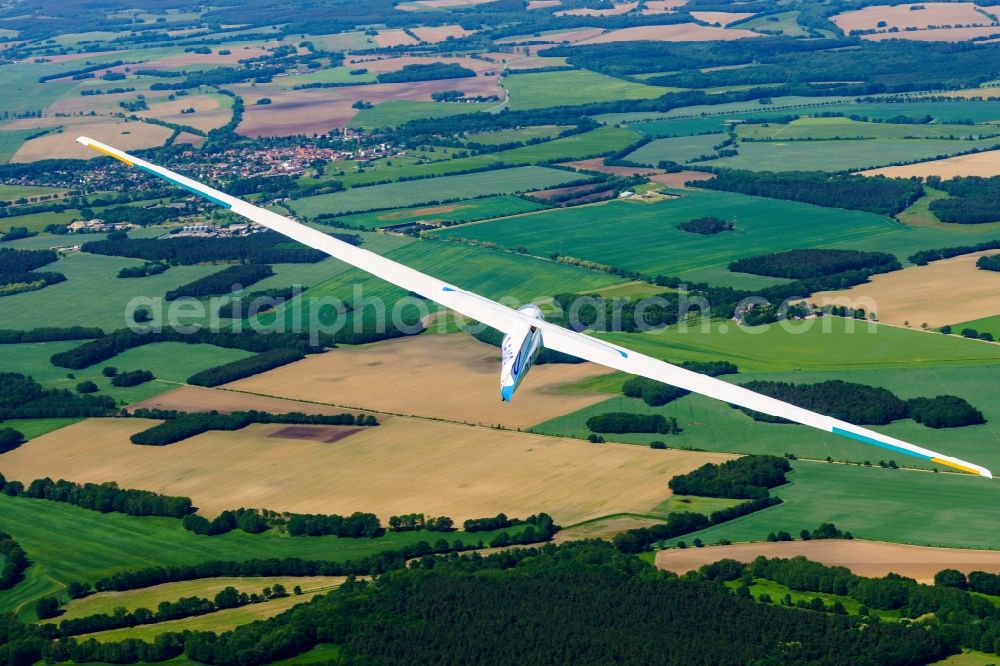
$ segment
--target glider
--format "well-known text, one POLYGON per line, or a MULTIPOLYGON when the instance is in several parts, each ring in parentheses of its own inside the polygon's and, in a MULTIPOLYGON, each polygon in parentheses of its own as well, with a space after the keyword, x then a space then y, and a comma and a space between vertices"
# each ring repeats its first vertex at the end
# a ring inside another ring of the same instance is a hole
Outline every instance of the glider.
POLYGON ((965 472, 991 478, 991 472, 986 468, 772 398, 721 380, 697 373, 545 321, 538 306, 528 305, 516 310, 476 294, 464 290, 367 250, 348 244, 322 232, 86 137, 78 137, 78 143, 160 178, 263 226, 442 305, 503 332, 501 380, 501 398, 508 402, 542 347, 561 352, 608 367, 658 381, 746 408, 965 472))

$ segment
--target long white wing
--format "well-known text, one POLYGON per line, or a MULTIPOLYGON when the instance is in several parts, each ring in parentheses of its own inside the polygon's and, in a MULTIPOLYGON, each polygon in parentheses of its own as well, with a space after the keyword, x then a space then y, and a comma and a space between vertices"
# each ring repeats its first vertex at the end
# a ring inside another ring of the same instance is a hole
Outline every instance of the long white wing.
POLYGON ((124 163, 136 167, 217 204, 239 215, 368 272, 376 276, 502 331, 526 325, 540 328, 543 346, 612 368, 656 380, 727 402, 931 462, 990 478, 992 474, 986 468, 786 403, 733 384, 688 370, 529 316, 479 295, 466 291, 369 251, 338 240, 324 233, 86 137, 78 137, 78 142, 124 163))

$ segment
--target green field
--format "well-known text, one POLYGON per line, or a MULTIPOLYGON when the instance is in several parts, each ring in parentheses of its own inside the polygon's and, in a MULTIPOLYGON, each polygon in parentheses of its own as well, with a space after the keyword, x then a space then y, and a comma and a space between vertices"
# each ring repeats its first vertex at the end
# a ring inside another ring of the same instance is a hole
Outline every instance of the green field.
MULTIPOLYGON (((715 155, 714 147, 722 142, 728 137, 724 134, 704 134, 706 135, 684 136, 657 139, 641 147, 627 156, 626 159, 633 162, 655 166, 660 162, 666 160, 683 164, 702 156, 715 155)), ((709 161, 707 165, 713 165, 715 161, 709 161)))
POLYGON ((496 243, 511 248, 523 246, 536 255, 547 256, 555 252, 640 271, 652 275, 679 275, 718 284, 751 287, 773 284, 781 280, 728 273, 727 263, 738 258, 787 249, 839 245, 853 241, 870 246, 874 239, 904 233, 908 228, 886 218, 871 214, 707 190, 686 190, 680 198, 654 203, 623 201, 542 212, 528 217, 480 223, 432 232, 446 238, 465 238, 496 243), (705 216, 714 216, 735 222, 736 230, 708 237, 676 229, 678 223, 705 216), (800 224, 807 218, 809 225, 800 224))
POLYGON ((1000 537, 993 531, 982 527, 995 521, 994 508, 1000 499, 1000 484, 969 475, 932 473, 800 461, 795 463, 791 483, 772 492, 784 500, 783 504, 680 538, 689 544, 695 537, 710 545, 722 539, 738 542, 765 540, 768 533, 783 530, 796 534, 803 529, 814 529, 823 522, 830 522, 860 538, 918 545, 1000 549, 1000 537))
POLYGON ((103 514, 59 503, 0 495, 0 524, 27 552, 33 564, 27 571, 26 580, 11 590, 0 592, 0 612, 16 611, 24 617, 33 616, 32 603, 40 597, 55 593, 72 581, 94 581, 119 571, 161 566, 198 563, 211 560, 240 561, 251 559, 294 557, 332 561, 356 559, 423 540, 433 542, 440 538, 470 542, 489 541, 495 533, 475 533, 475 540, 463 532, 443 533, 411 532, 389 533, 378 539, 355 539, 332 537, 293 538, 270 531, 256 536, 237 531, 215 537, 199 536, 183 529, 180 520, 154 517, 142 518, 113 513, 103 514), (71 550, 67 550, 67 537, 71 539, 71 550))
POLYGON ((432 224, 439 224, 447 222, 468 222, 509 216, 544 209, 542 205, 513 196, 496 196, 457 202, 441 206, 427 206, 349 215, 338 218, 337 222, 351 228, 377 229, 382 227, 416 221, 432 224))
POLYGON ((496 104, 480 103, 462 103, 430 102, 399 100, 392 100, 380 103, 369 109, 362 109, 349 124, 350 127, 365 129, 387 128, 397 126, 412 120, 428 118, 441 118, 449 116, 487 110, 496 104))
POLYGON ((112 396, 120 403, 136 402, 177 387, 193 374, 205 369, 251 356, 250 352, 204 344, 188 344, 177 342, 155 343, 132 349, 85 369, 73 371, 53 366, 49 360, 52 355, 78 346, 81 341, 0 345, 0 365, 5 371, 21 373, 32 377, 47 387, 74 390, 79 381, 90 380, 99 386, 100 394, 112 396), (109 379, 102 375, 101 370, 109 365, 123 371, 141 369, 153 372, 155 380, 133 387, 121 388, 112 386, 109 379))
MULTIPOLYGON (((932 469, 934 465, 913 457, 903 456, 804 426, 759 422, 722 402, 698 395, 689 395, 662 407, 649 407, 641 400, 618 395, 580 411, 541 424, 534 429, 547 433, 583 437, 590 434, 585 422, 591 415, 608 412, 656 413, 676 418, 683 429, 681 434, 668 437, 652 434, 607 435, 606 439, 643 444, 659 439, 676 448, 686 447, 713 451, 780 455, 791 452, 800 457, 821 460, 829 456, 838 461, 873 462, 894 458, 899 465, 932 469)), ((758 379, 804 383, 840 380, 887 388, 902 398, 931 397, 948 394, 963 397, 983 412, 988 423, 960 428, 932 429, 908 419, 872 428, 888 435, 995 469, 1000 471, 1000 383, 998 358, 994 357, 972 367, 961 365, 964 361, 938 361, 940 365, 924 366, 920 358, 932 354, 932 349, 910 349, 913 368, 904 360, 886 355, 884 367, 876 369, 857 368, 838 370, 812 371, 807 369, 779 372, 745 372, 724 379, 738 383, 758 379)), ((802 349, 789 350, 789 354, 807 351, 806 347, 828 342, 829 354, 848 359, 845 364, 858 360, 857 347, 905 349, 914 340, 892 335, 883 342, 881 328, 879 334, 856 333, 850 341, 847 336, 795 336, 791 343, 802 342, 802 349)), ((749 363, 719 354, 713 358, 734 360, 742 371, 749 363)), ((810 366, 799 357, 803 369, 810 366)))
POLYGON ((932 666, 997 666, 1000 660, 997 655, 974 651, 963 651, 961 654, 955 655, 939 662, 935 662, 932 666))
MULTIPOLYGON (((17 151, 29 136, 35 134, 40 130, 34 129, 29 129, 25 130, 12 130, 0 131, 0 164, 6 164, 17 151)), ((6 195, 0 190, 0 200, 6 201, 18 197, 6 195)), ((7 186, 0 186, 6 188, 7 186)))
MULTIPOLYGON (((22 186, 0 185, 0 201, 12 202, 22 198, 28 199, 39 196, 60 194, 66 190, 59 188, 36 186, 22 186)), ((0 143, 3 139, 4 132, 0 132, 0 143)), ((2 158, 2 148, 0 148, 0 158, 2 158)))
POLYGON ((963 329, 968 328, 972 328, 979 332, 989 332, 993 334, 995 338, 1000 339, 1000 315, 989 317, 953 324, 952 327, 954 333, 960 334, 963 329))
POLYGON ((727 27, 751 30, 764 33, 779 33, 793 37, 803 37, 808 36, 808 32, 799 25, 797 21, 800 11, 789 11, 775 14, 769 14, 764 16, 752 17, 747 20, 734 23, 727 27))
POLYGON ((917 250, 986 241, 998 237, 995 229, 969 229, 970 225, 951 225, 960 229, 912 227, 874 214, 710 190, 689 189, 681 192, 681 198, 653 203, 624 201, 545 211, 525 217, 485 222, 431 232, 445 238, 462 238, 495 243, 508 248, 525 247, 533 254, 547 256, 554 252, 643 272, 649 275, 677 275, 693 281, 706 281, 714 285, 752 289, 782 281, 778 279, 728 272, 727 264, 738 258, 791 249, 825 247, 865 250, 877 247, 896 256, 903 262, 917 250), (713 216, 734 222, 736 230, 706 237, 676 229, 677 223, 705 216, 713 216))
POLYGON ((308 197, 290 202, 296 213, 308 217, 314 217, 321 214, 341 214, 370 210, 411 206, 423 203, 520 192, 557 186, 580 178, 579 174, 547 168, 529 166, 459 175, 356 188, 337 193, 308 197))
POLYGON ((544 125, 507 130, 482 132, 468 134, 464 137, 469 142, 486 145, 499 145, 514 142, 526 142, 533 139, 549 140, 557 137, 560 132, 570 128, 570 126, 544 125))
POLYGON ((441 176, 454 173, 491 168, 499 164, 518 165, 577 159, 615 152, 627 147, 639 138, 638 134, 628 129, 609 127, 602 127, 588 132, 493 153, 486 153, 451 159, 449 153, 456 150, 452 148, 435 147, 434 152, 407 151, 412 157, 397 157, 375 161, 367 165, 361 170, 351 170, 342 166, 343 175, 338 172, 334 176, 347 187, 420 177, 441 176))
MULTIPOLYGON (((851 597, 819 592, 799 592, 779 583, 764 579, 755 578, 750 588, 750 594, 758 601, 761 595, 767 594, 774 604, 780 604, 785 595, 790 596, 793 604, 801 600, 810 601, 816 598, 822 599, 826 606, 830 606, 839 601, 844 607, 848 614, 858 615, 862 604, 851 597)), ((886 611, 875 609, 869 609, 869 614, 884 619, 899 619, 899 611, 886 611)), ((731 590, 743 584, 739 581, 733 581, 726 584, 731 590)))
POLYGON ((622 100, 651 99, 679 89, 644 85, 623 80, 586 70, 563 71, 507 75, 501 83, 509 92, 509 109, 518 110, 622 100))
POLYGON ((814 170, 827 171, 858 170, 895 164, 938 159, 976 149, 985 150, 1000 146, 1000 139, 994 137, 980 140, 916 139, 801 141, 777 142, 739 142, 738 155, 711 161, 710 166, 758 171, 814 170))
POLYGON ((790 123, 750 124, 737 126, 737 134, 741 139, 750 138, 775 140, 812 138, 817 139, 853 139, 859 137, 867 139, 897 139, 930 138, 941 139, 956 138, 961 139, 969 137, 985 138, 1000 135, 1000 127, 983 125, 936 124, 899 124, 858 121, 843 117, 801 118, 790 123))
POLYGON ((80 421, 80 418, 50 418, 48 419, 14 419, 0 422, 0 428, 12 428, 22 433, 26 439, 32 439, 53 431, 80 421))

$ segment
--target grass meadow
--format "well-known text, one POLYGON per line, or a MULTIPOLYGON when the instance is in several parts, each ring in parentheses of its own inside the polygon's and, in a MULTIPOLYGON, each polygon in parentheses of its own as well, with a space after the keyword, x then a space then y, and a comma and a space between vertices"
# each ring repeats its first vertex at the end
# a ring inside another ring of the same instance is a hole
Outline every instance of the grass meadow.
MULTIPOLYGON (((655 140, 641 147, 627 156, 626 159, 641 164, 656 166, 659 162, 667 160, 679 163, 687 163, 700 157, 715 154, 714 146, 723 142, 728 136, 721 134, 706 134, 661 138, 655 140)), ((714 164, 714 161, 708 163, 714 164)))
POLYGON ((440 118, 486 110, 495 105, 486 103, 456 103, 434 102, 402 100, 391 100, 377 104, 371 109, 362 109, 349 123, 350 128, 369 129, 394 127, 413 120, 429 118, 440 118))

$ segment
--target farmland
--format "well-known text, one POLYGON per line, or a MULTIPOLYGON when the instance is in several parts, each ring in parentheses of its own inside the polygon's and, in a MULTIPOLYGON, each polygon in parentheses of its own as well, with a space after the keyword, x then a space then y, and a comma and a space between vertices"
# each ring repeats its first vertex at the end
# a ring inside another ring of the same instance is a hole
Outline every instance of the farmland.
POLYGON ((503 217, 541 210, 544 206, 513 196, 497 196, 462 201, 436 206, 425 206, 344 216, 337 218, 337 223, 352 228, 377 229, 383 227, 411 222, 439 225, 443 223, 464 222, 503 217))
MULTIPOLYGON (((912 365, 887 358, 871 361, 872 368, 850 367, 815 370, 796 353, 806 354, 811 347, 808 335, 785 335, 788 354, 793 357, 792 370, 781 372, 745 372, 752 367, 756 340, 744 340, 749 348, 743 358, 718 354, 713 359, 727 358, 738 364, 741 374, 727 379, 741 384, 756 379, 805 383, 839 380, 886 388, 902 398, 931 397, 948 394, 963 397, 983 412, 987 424, 936 430, 907 419, 874 428, 891 436, 990 466, 999 468, 1000 416, 992 397, 1000 387, 996 378, 997 367, 996 345, 968 342, 985 348, 994 355, 971 367, 964 361, 935 360, 920 368, 921 359, 933 354, 929 348, 911 350, 912 365)), ((565 436, 586 437, 590 432, 586 425, 588 417, 605 412, 653 413, 676 418, 684 431, 668 440, 668 446, 743 453, 795 454, 805 458, 874 463, 894 456, 901 466, 929 468, 933 465, 801 426, 759 422, 719 401, 696 395, 687 396, 662 407, 650 407, 640 400, 617 395, 583 410, 535 426, 532 430, 565 436)), ((966 341, 935 334, 901 332, 882 339, 883 331, 893 330, 880 328, 877 334, 856 333, 844 342, 840 336, 816 335, 817 343, 824 341, 830 358, 844 358, 844 351, 864 347, 885 348, 894 343, 904 345, 916 337, 941 338, 939 350, 966 341)), ((633 434, 607 436, 613 440, 644 445, 662 436, 633 434)), ((665 357, 674 362, 685 359, 683 351, 665 357)), ((731 335, 735 338, 752 338, 748 335, 731 335)))
POLYGON ((674 137, 657 139, 643 146, 627 156, 628 160, 641 164, 656 165, 660 162, 667 160, 679 163, 687 163, 706 155, 710 156, 715 154, 714 146, 719 144, 727 138, 725 134, 707 134, 687 137, 674 137))
POLYGON ((775 492, 785 500, 783 504, 734 521, 685 536, 687 543, 697 537, 709 545, 726 538, 734 542, 763 540, 770 531, 785 530, 796 534, 803 528, 813 529, 822 522, 830 521, 859 538, 908 544, 968 548, 997 549, 1000 544, 995 535, 979 528, 989 517, 992 505, 997 501, 997 486, 973 476, 862 468, 824 463, 796 463, 791 483, 775 492))
POLYGON ((657 552, 657 566, 681 574, 723 558, 731 558, 748 563, 758 556, 788 558, 800 556, 831 566, 845 566, 858 575, 868 577, 882 577, 891 572, 913 578, 925 584, 932 584, 934 576, 940 570, 950 568, 961 570, 967 573, 973 570, 991 570, 1000 566, 1000 552, 949 548, 935 548, 855 539, 849 540, 739 544, 702 549, 668 550, 657 552))
POLYGON ((502 82, 510 97, 509 107, 514 110, 528 109, 624 99, 649 99, 659 97, 674 89, 632 83, 593 72, 580 70, 554 72, 519 74, 506 76, 502 82))
POLYGON ((996 312, 997 305, 990 300, 1000 287, 1000 275, 976 268, 976 262, 980 257, 996 254, 992 251, 963 255, 922 266, 914 266, 901 271, 873 277, 870 282, 847 290, 831 292, 817 292, 810 297, 810 301, 821 305, 834 302, 855 303, 867 303, 878 314, 880 321, 896 325, 910 325, 916 328, 926 324, 933 328, 952 323, 963 317, 975 318, 988 316, 996 312))
POLYGON ((989 177, 1000 175, 1000 151, 987 151, 907 165, 882 168, 861 172, 865 175, 882 175, 893 178, 899 178, 939 176, 943 179, 949 179, 959 176, 976 176, 989 177))
MULTIPOLYGON (((189 496, 209 517, 237 505, 303 513, 334 513, 373 512, 387 522, 389 516, 414 512, 451 516, 456 522, 499 513, 524 517, 543 509, 557 520, 570 523, 620 512, 646 512, 670 497, 666 483, 672 475, 693 470, 706 462, 728 459, 716 453, 667 452, 625 445, 607 445, 422 419, 393 418, 333 443, 276 436, 284 425, 252 425, 239 431, 211 431, 163 448, 131 445, 127 436, 152 424, 138 419, 90 419, 36 439, 5 456, 4 471, 8 478, 32 479, 44 473, 81 482, 100 482, 115 479, 123 486, 189 496), (365 474, 344 474, 349 469, 365 470, 365 474), (244 483, 247 478, 256 479, 252 487, 244 483)), ((258 540, 292 544, 263 534, 258 540)), ((305 558, 320 551, 306 551, 296 555, 305 558)))
POLYGON ((535 189, 539 186, 548 187, 556 186, 580 178, 574 174, 541 167, 517 167, 497 172, 487 172, 448 176, 429 181, 420 180, 358 188, 332 194, 309 197, 290 202, 297 214, 312 217, 322 214, 340 214, 377 209, 394 208, 426 203, 432 203, 481 196, 513 193, 535 189))
MULTIPOLYGON (((208 538, 184 530, 178 519, 135 517, 114 513, 102 514, 69 505, 2 495, 0 501, 4 519, 4 529, 30 552, 33 564, 24 583, 0 597, 0 608, 5 612, 17 611, 22 617, 32 617, 31 604, 41 596, 58 592, 72 581, 92 582, 120 571, 162 566, 199 563, 212 560, 243 561, 256 558, 287 557, 333 561, 347 561, 441 536, 422 532, 389 533, 379 539, 353 539, 328 536, 298 539, 270 532, 260 535, 250 535, 240 531, 208 538), (67 557, 65 539, 66 534, 74 535, 73 557, 67 557)), ((444 536, 449 540, 463 538, 461 531, 444 536)), ((481 537, 490 540, 492 534, 486 531, 481 537)))

